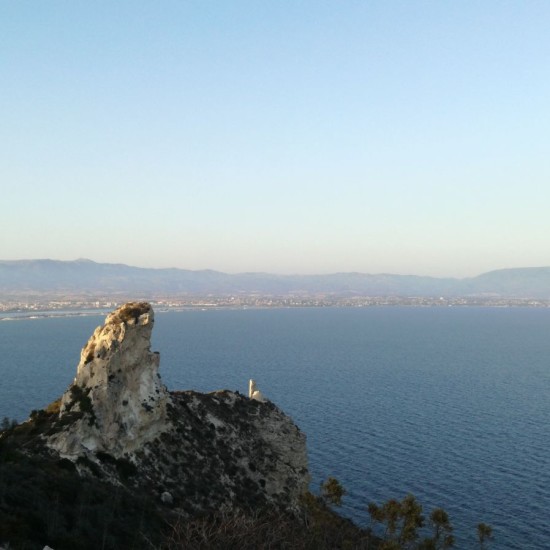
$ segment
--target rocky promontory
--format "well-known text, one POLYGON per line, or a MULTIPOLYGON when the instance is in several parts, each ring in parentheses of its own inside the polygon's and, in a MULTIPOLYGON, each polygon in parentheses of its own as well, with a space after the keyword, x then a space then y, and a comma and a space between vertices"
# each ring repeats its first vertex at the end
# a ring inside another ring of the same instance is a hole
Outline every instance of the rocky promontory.
MULTIPOLYGON (((307 493, 309 480, 305 436, 288 416, 272 403, 226 390, 205 394, 189 391, 169 392, 162 383, 159 372, 160 354, 151 351, 151 335, 154 324, 154 311, 147 302, 131 302, 109 314, 103 326, 97 328, 83 349, 74 380, 62 397, 44 410, 33 411, 29 421, 0 433, 0 464, 4 465, 17 456, 17 464, 35 464, 43 470, 50 470, 52 479, 59 475, 58 492, 65 481, 72 486, 67 491, 77 508, 84 492, 108 492, 136 503, 145 499, 148 507, 154 506, 157 517, 188 518, 235 509, 261 510, 266 507, 286 513, 298 510, 302 496, 307 493)), ((71 533, 71 522, 84 520, 63 517, 66 532, 71 533)), ((60 498, 54 483, 49 497, 54 502, 60 498)), ((2 499, 18 497, 0 494, 0 510, 2 499)), ((14 517, 9 526, 22 520, 14 517)), ((48 478, 42 481, 49 487, 48 478)))

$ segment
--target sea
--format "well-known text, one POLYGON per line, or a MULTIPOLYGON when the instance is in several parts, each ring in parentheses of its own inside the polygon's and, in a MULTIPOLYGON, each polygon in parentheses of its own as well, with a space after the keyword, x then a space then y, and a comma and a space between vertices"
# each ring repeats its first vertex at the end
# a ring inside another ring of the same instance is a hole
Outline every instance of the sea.
MULTIPOLYGON (((225 388, 246 393, 249 378, 254 378, 264 395, 290 415, 307 436, 312 491, 317 493, 321 482, 329 476, 336 477, 347 491, 340 512, 363 526, 370 526, 367 505, 414 494, 428 516, 432 508, 443 507, 450 516, 458 549, 477 549, 476 524, 483 522, 493 526, 493 549, 542 550, 550 547, 550 308, 400 307, 390 307, 157 311, 152 346, 161 356, 160 373, 167 388, 212 391, 225 388)), ((31 319, 9 317, 0 323, 0 415, 24 421, 32 409, 40 409, 61 395, 73 379, 81 350, 95 327, 103 323, 103 315, 31 319)))

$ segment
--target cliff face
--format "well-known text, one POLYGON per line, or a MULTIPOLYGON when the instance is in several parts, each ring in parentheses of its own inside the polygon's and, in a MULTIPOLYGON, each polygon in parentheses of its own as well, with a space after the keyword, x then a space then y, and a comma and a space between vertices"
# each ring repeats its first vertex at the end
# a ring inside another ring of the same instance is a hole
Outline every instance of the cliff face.
POLYGON ((162 384, 158 373, 159 354, 150 352, 150 342, 154 319, 154 312, 148 303, 129 303, 108 315, 104 325, 97 328, 82 351, 76 377, 61 399, 60 419, 73 420, 63 431, 50 439, 50 445, 65 456, 74 456, 90 451, 104 451, 118 457, 137 449, 168 428, 166 409, 171 400, 168 392, 162 384))
POLYGON ((148 303, 129 303, 110 314, 102 327, 98 327, 82 351, 75 380, 60 400, 58 413, 39 416, 43 425, 41 438, 49 452, 72 461, 82 476, 96 476, 115 484, 148 491, 158 497, 158 501, 187 515, 235 507, 248 508, 271 504, 284 508, 294 508, 309 483, 305 437, 291 420, 272 403, 250 399, 238 393, 223 391, 206 394, 191 392, 167 392, 158 375, 159 354, 150 352, 150 341, 154 318, 153 310, 148 303))

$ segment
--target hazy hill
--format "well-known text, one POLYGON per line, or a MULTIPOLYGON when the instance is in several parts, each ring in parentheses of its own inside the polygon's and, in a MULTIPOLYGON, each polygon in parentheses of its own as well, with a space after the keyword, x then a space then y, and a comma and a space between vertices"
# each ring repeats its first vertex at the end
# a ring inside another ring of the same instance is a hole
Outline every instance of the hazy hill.
POLYGON ((278 275, 266 273, 252 273, 230 274, 211 270, 159 269, 142 268, 119 264, 97 263, 89 260, 63 261, 42 259, 36 260, 0 261, 0 296, 41 293, 66 294, 113 295, 138 293, 145 296, 164 295, 189 295, 251 293, 274 295, 303 294, 318 294, 380 296, 484 296, 550 299, 550 267, 504 269, 493 271, 471 278, 459 279, 387 274, 339 273, 327 275, 278 275))
POLYGON ((480 294, 490 294, 506 296, 550 298, 550 267, 533 267, 531 268, 523 268, 501 269, 485 273, 471 279, 465 279, 463 282, 464 292, 480 294))

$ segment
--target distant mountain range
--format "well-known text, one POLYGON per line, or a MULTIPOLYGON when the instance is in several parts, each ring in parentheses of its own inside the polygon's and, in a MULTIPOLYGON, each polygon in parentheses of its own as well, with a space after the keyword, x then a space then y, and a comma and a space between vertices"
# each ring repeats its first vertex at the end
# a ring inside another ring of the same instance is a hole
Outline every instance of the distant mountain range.
POLYGON ((40 259, 36 260, 0 261, 0 297, 26 294, 83 295, 97 296, 138 295, 142 297, 161 296, 251 294, 255 293, 280 296, 295 294, 309 295, 328 294, 343 296, 442 296, 446 297, 477 296, 492 297, 550 299, 550 267, 501 269, 470 278, 441 278, 407 275, 348 273, 338 273, 327 275, 278 275, 266 273, 252 273, 230 274, 210 270, 160 269, 142 268, 119 264, 96 263, 90 260, 62 261, 40 259))

